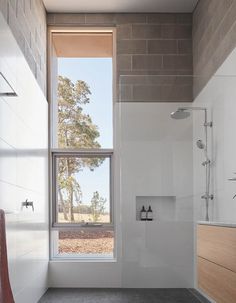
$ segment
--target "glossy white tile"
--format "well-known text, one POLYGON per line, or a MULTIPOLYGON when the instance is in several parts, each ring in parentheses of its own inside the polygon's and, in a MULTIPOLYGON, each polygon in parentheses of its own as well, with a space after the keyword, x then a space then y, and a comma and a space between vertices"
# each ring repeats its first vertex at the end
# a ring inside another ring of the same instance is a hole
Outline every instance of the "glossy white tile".
POLYGON ((6 211, 6 229, 10 279, 16 303, 26 302, 31 303, 36 303, 47 287, 49 242, 48 241, 48 152, 48 104, 24 58, 8 27, 0 14, 0 37, 1 41, 0 50, 0 67, 2 71, 17 92, 18 97, 10 98, 5 97, 0 99, 0 207, 6 211), (34 211, 30 208, 22 208, 22 202, 27 199, 34 201, 34 211))

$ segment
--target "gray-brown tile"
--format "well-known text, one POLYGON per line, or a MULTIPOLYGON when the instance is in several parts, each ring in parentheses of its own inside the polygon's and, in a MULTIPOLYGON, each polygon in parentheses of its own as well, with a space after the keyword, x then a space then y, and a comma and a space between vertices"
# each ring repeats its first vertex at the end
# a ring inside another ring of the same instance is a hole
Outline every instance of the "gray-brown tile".
POLYGON ((191 70, 192 66, 192 56, 190 55, 164 55, 163 58, 163 69, 167 69, 184 70, 191 70))
POLYGON ((192 40, 188 39, 190 40, 178 40, 178 53, 181 54, 192 54, 192 40))
POLYGON ((135 39, 156 39, 161 38, 161 26, 159 25, 133 25, 132 28, 132 38, 135 39))
POLYGON ((132 25, 130 24, 123 24, 121 25, 117 25, 117 38, 118 40, 125 39, 131 39, 132 33, 132 25))
POLYGON ((147 49, 149 54, 176 54, 178 49, 177 46, 177 40, 164 40, 161 39, 157 40, 148 40, 148 44, 147 49))
POLYGON ((132 64, 132 56, 130 55, 118 55, 117 58, 117 68, 120 72, 122 70, 124 71, 131 70, 132 64))
POLYGON ((70 24, 74 25, 85 24, 85 14, 75 14, 65 13, 67 14, 62 13, 58 13, 54 15, 54 21, 56 25, 70 25, 70 24))
POLYGON ((190 25, 175 24, 175 25, 170 24, 168 25, 162 25, 161 28, 161 37, 165 39, 191 39, 192 35, 192 26, 190 25))
POLYGON ((144 40, 119 40, 121 41, 117 41, 117 54, 145 54, 146 52, 146 41, 144 40))
POLYGON ((147 71, 154 70, 159 70, 162 68, 163 64, 162 59, 162 55, 133 55, 132 58, 132 70, 149 70, 147 71))
POLYGON ((122 24, 127 23, 131 24, 138 23, 146 23, 147 14, 137 13, 119 13, 121 14, 116 14, 115 19, 115 23, 118 24, 122 24))
POLYGON ((96 14, 90 13, 92 14, 86 14, 86 24, 91 24, 98 25, 102 24, 107 25, 111 25, 111 26, 115 24, 115 14, 106 14, 100 13, 96 14))

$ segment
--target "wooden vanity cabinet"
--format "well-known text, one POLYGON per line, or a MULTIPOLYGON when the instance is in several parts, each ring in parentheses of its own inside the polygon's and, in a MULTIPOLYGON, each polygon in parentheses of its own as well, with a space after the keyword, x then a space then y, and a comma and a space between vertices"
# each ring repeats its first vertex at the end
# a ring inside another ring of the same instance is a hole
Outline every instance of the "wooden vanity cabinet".
POLYGON ((198 284, 198 288, 218 303, 236 303, 236 227, 231 227, 208 225, 203 225, 199 224, 197 228, 197 262, 198 284))

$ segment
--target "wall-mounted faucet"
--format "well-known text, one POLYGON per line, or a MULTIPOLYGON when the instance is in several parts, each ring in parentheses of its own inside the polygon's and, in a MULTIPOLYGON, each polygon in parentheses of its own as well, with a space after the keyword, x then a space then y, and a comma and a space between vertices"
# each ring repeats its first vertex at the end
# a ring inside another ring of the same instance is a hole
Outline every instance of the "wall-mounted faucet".
POLYGON ((32 207, 32 211, 34 211, 34 202, 32 201, 28 201, 28 199, 25 200, 27 201, 22 202, 21 205, 21 209, 22 211, 23 207, 29 208, 27 207, 32 207))

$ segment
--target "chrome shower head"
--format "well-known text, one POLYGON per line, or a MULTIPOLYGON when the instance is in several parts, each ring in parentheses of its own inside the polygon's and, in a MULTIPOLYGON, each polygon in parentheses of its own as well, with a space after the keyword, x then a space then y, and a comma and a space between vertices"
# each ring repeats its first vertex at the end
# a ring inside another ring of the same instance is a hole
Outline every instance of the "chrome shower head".
POLYGON ((205 145, 202 140, 198 139, 200 140, 197 140, 196 144, 199 149, 205 149, 206 146, 205 145))
POLYGON ((190 116, 191 112, 194 111, 204 111, 205 113, 205 121, 204 126, 213 126, 212 125, 210 122, 209 125, 208 125, 207 120, 207 109, 203 107, 192 107, 186 106, 188 107, 179 107, 176 111, 171 113, 171 118, 176 119, 184 119, 190 116))
POLYGON ((176 119, 184 119, 189 117, 190 116, 190 112, 189 112, 184 109, 180 108, 178 109, 174 112, 171 113, 171 118, 176 119))

